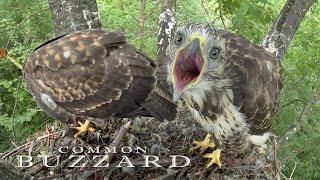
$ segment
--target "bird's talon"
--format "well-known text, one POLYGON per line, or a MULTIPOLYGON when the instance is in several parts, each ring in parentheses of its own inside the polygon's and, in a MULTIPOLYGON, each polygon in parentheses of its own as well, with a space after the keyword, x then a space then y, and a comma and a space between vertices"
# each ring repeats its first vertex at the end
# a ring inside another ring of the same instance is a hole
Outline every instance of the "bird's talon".
POLYGON ((211 138, 211 134, 207 134, 204 140, 202 141, 193 141, 193 144, 197 145, 189 149, 190 152, 193 152, 195 150, 200 149, 200 154, 202 154, 207 148, 211 148, 215 147, 215 144, 212 142, 210 142, 211 138))
POLYGON ((90 127, 90 121, 86 120, 85 123, 83 123, 79 121, 78 120, 78 124, 81 126, 77 127, 72 127, 78 131, 74 136, 74 138, 78 138, 81 135, 89 131, 89 132, 93 132, 96 130, 92 127, 90 127))
POLYGON ((222 164, 220 160, 221 149, 217 149, 215 150, 211 153, 206 154, 202 157, 207 158, 208 158, 211 160, 206 164, 206 168, 208 168, 214 164, 217 164, 220 169, 222 165, 222 164))
POLYGON ((89 132, 94 132, 96 130, 94 128, 90 127, 88 129, 89 132))
POLYGON ((83 126, 84 125, 81 121, 77 121, 80 126, 83 126))

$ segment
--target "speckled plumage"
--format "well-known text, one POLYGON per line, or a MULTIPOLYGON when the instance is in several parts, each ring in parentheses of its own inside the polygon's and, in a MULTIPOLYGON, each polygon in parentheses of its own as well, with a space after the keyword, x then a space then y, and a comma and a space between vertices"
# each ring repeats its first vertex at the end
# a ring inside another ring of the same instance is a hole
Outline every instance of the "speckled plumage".
POLYGON ((283 76, 282 67, 279 61, 270 53, 261 47, 254 44, 243 38, 229 32, 220 30, 214 30, 211 26, 204 24, 191 24, 178 28, 177 33, 184 38, 178 46, 173 39, 167 51, 169 59, 168 69, 169 73, 168 80, 172 83, 172 68, 178 53, 188 45, 191 36, 199 36, 204 37, 205 46, 201 46, 204 57, 204 69, 198 80, 188 88, 184 90, 182 97, 183 100, 194 116, 195 119, 208 131, 213 133, 220 146, 224 146, 229 150, 240 152, 244 151, 250 143, 259 144, 251 138, 255 135, 262 136, 269 131, 271 124, 270 117, 275 113, 277 102, 277 97, 282 86, 283 76), (209 59, 210 48, 217 47, 220 51, 219 56, 215 59, 209 59))
POLYGON ((155 72, 157 67, 150 59, 126 43, 123 33, 115 32, 106 32, 102 30, 85 30, 80 31, 53 39, 41 45, 33 52, 25 63, 24 72, 27 88, 37 102, 38 106, 54 118, 66 123, 74 123, 77 117, 89 119, 93 122, 99 122, 99 121, 113 116, 118 117, 153 116, 160 120, 166 119, 171 120, 175 118, 176 114, 176 106, 158 93, 163 93, 161 87, 157 87, 155 72))

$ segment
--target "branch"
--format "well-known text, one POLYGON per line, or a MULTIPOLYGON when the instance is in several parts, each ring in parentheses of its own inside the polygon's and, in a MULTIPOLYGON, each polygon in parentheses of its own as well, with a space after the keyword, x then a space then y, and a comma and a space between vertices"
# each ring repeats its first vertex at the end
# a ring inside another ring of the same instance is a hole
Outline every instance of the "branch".
POLYGON ((297 132, 301 130, 303 124, 306 123, 314 105, 319 101, 320 97, 320 90, 317 90, 315 94, 316 95, 313 95, 307 103, 304 110, 301 115, 299 119, 295 121, 293 125, 281 136, 278 142, 278 146, 281 146, 285 140, 288 140, 289 138, 290 137, 297 133, 297 132))
POLYGON ((218 0, 218 4, 219 16, 223 25, 225 30, 226 30, 226 26, 224 20, 222 12, 221 4, 220 0, 218 0))
POLYGON ((287 1, 281 12, 271 28, 265 37, 261 45, 268 51, 275 54, 278 59, 282 60, 283 57, 292 40, 294 35, 298 28, 302 20, 306 14, 308 10, 317 0, 287 0, 287 1))
POLYGON ((13 110, 11 116, 11 122, 12 132, 14 140, 14 144, 16 144, 17 141, 15 129, 15 124, 14 122, 15 114, 18 102, 18 95, 22 79, 23 78, 19 78, 18 84, 16 88, 15 96, 15 100, 13 110))
POLYGON ((6 44, 5 48, 8 48, 9 44, 10 44, 10 42, 18 30, 21 29, 22 24, 23 24, 28 20, 34 16, 37 16, 35 15, 39 16, 40 14, 41 13, 47 10, 48 10, 48 8, 42 9, 40 7, 40 10, 30 15, 25 18, 20 22, 18 22, 20 23, 16 25, 16 27, 10 37, 6 44))
POLYGON ((138 49, 141 49, 143 45, 142 41, 141 40, 143 36, 144 31, 145 19, 145 14, 146 4, 146 0, 141 0, 140 3, 140 7, 138 20, 137 27, 137 38, 139 41, 138 49))
MULTIPOLYGON (((128 131, 130 127, 131 123, 131 121, 128 122, 122 126, 116 135, 115 139, 110 143, 109 148, 110 149, 116 148, 117 149, 120 145, 123 140, 124 137, 128 131)), ((111 155, 109 156, 110 158, 111 161, 111 155)))
POLYGON ((153 14, 157 9, 160 3, 160 0, 157 0, 156 4, 153 8, 153 12, 152 10, 145 18, 145 21, 153 15, 153 14))
POLYGON ((23 66, 12 57, 8 56, 8 52, 6 48, 0 48, 0 60, 3 59, 7 59, 12 63, 18 68, 21 70, 23 69, 23 66))
MULTIPOLYGON (((131 121, 128 122, 122 126, 121 126, 120 130, 116 133, 116 136, 114 140, 109 144, 108 148, 111 149, 118 149, 123 140, 129 129, 131 125, 131 121)), ((107 163, 111 162, 114 156, 114 153, 110 153, 109 155, 108 153, 109 157, 106 161, 107 163)), ((103 171, 103 173, 102 177, 104 177, 108 171, 103 171)), ((90 174, 91 175, 97 171, 95 171, 90 174)))

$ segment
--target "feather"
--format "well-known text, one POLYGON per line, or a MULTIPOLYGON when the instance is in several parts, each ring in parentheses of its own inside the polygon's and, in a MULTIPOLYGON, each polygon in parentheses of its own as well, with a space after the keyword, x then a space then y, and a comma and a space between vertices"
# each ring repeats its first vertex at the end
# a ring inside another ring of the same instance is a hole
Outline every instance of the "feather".
MULTIPOLYGON (((77 116, 82 117, 104 119, 114 116, 119 117, 133 117, 139 115, 151 116, 159 106, 156 102, 150 105, 154 106, 151 113, 141 105, 148 100, 156 87, 155 66, 152 60, 126 43, 123 33, 115 32, 106 32, 102 30, 84 30, 52 39, 36 48, 25 63, 24 74, 29 92, 33 95, 38 105, 53 118, 68 123, 74 123, 77 116)), ((167 102, 167 104, 173 113, 176 113, 175 106, 167 102)), ((160 103, 162 98, 157 96, 160 103)))

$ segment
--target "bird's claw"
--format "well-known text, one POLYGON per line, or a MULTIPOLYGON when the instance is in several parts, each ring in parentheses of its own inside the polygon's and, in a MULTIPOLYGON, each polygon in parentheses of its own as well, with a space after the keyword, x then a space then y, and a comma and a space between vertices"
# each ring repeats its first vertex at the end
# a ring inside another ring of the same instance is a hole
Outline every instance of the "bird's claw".
POLYGON ((190 148, 190 152, 193 152, 195 150, 200 149, 200 154, 202 154, 207 148, 211 148, 215 147, 215 144, 212 142, 210 142, 211 138, 211 134, 207 134, 204 140, 202 141, 193 141, 193 145, 194 144, 197 146, 190 148))
MULTIPOLYGON (((190 150, 191 152, 195 150, 200 149, 200 154, 201 154, 208 148, 214 148, 215 146, 216 145, 212 142, 210 142, 211 140, 211 134, 207 134, 204 140, 202 141, 193 141, 193 145, 194 144, 197 146, 190 148, 190 150)), ((217 164, 221 169, 222 164, 220 160, 221 149, 217 149, 210 153, 206 154, 202 157, 207 158, 208 158, 211 160, 207 163, 206 168, 207 168, 213 165, 213 164, 217 164)))
POLYGON ((74 138, 78 138, 81 135, 87 132, 93 132, 96 130, 92 127, 90 127, 90 121, 86 120, 85 123, 83 123, 79 121, 78 120, 78 124, 81 126, 77 127, 72 127, 78 131, 74 136, 74 138))
POLYGON ((206 154, 202 157, 207 158, 211 159, 210 160, 206 165, 206 168, 208 168, 214 164, 215 164, 219 165, 217 166, 221 168, 222 164, 220 160, 221 149, 217 149, 215 150, 211 153, 206 154))

